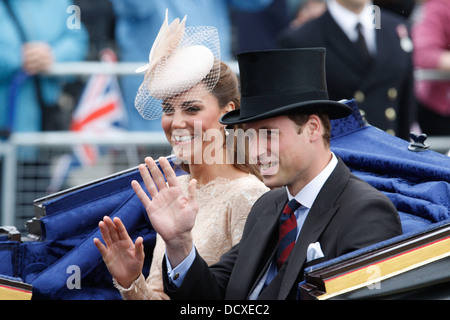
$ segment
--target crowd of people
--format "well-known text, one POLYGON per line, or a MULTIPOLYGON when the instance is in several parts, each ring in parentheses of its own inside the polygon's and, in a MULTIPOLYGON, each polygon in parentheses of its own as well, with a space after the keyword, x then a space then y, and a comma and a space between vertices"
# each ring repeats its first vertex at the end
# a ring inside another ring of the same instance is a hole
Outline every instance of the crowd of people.
MULTIPOLYGON (((62 93, 69 92, 76 100, 83 87, 71 91, 71 79, 50 77, 43 74, 55 62, 97 60, 102 49, 113 48, 121 62, 138 62, 147 60, 150 47, 168 8, 169 18, 189 16, 188 25, 212 25, 217 27, 221 44, 221 60, 234 61, 238 52, 283 48, 326 47, 327 81, 330 98, 334 100, 355 98, 367 120, 371 124, 407 140, 412 126, 418 123, 424 132, 430 135, 449 135, 449 80, 414 79, 414 70, 418 68, 448 70, 448 28, 445 23, 449 9, 446 1, 432 0, 375 1, 372 8, 369 1, 331 0, 279 0, 233 1, 179 1, 105 0, 92 2, 83 0, 63 1, 54 6, 51 0, 30 1, 20 0, 7 0, 0 3, 2 30, 11 30, 2 34, 1 45, 8 49, 1 52, 2 80, 0 86, 0 128, 3 135, 11 132, 67 129, 70 120, 66 114, 74 109, 61 102, 62 93), (359 34, 349 21, 359 21, 369 53, 368 58, 362 58, 357 47, 359 34), (66 10, 74 3, 80 8, 81 29, 73 29, 67 24, 71 13, 66 10), (347 75, 341 82, 342 74, 347 75)), ((135 95, 141 79, 137 76, 123 76, 120 81, 131 130, 142 131, 162 130, 159 121, 143 120, 134 108, 135 95)))

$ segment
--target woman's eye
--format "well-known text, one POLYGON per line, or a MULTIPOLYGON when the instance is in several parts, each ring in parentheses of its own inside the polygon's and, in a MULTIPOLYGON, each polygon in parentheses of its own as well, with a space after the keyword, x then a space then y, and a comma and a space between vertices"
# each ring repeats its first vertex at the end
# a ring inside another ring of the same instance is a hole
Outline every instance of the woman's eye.
POLYGON ((186 107, 185 110, 186 112, 191 113, 195 113, 199 111, 201 109, 195 106, 188 106, 190 107, 186 107))
POLYGON ((173 114, 174 110, 173 108, 169 107, 163 107, 163 113, 167 115, 168 114, 173 114))

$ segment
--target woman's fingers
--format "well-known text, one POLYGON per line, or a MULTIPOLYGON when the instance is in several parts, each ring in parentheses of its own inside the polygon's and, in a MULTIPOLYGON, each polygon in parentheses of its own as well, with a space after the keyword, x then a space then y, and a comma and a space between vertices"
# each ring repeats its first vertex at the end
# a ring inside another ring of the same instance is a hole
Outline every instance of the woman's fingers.
POLYGON ((149 193, 151 198, 156 197, 159 191, 168 187, 166 181, 170 187, 174 187, 178 186, 178 181, 175 173, 169 161, 164 157, 159 158, 159 162, 160 168, 156 163, 151 157, 145 157, 145 165, 143 164, 139 165, 138 168, 144 183, 149 193), (161 172, 161 168, 164 174, 161 172))
POLYGON ((116 217, 115 217, 113 221, 115 226, 118 237, 121 240, 131 240, 127 231, 123 223, 120 218, 116 217))
POLYGON ((112 244, 112 240, 110 234, 109 229, 104 221, 103 220, 99 222, 99 228, 101 232, 102 236, 103 239, 106 245, 106 246, 110 246, 112 244))
POLYGON ((138 166, 139 170, 139 171, 147 190, 152 198, 156 196, 158 192, 158 191, 151 176, 147 167, 143 164, 142 164, 138 166))
POLYGON ((169 187, 175 187, 179 185, 178 182, 178 180, 174 171, 170 163, 166 158, 162 157, 160 157, 159 160, 160 167, 161 167, 164 173, 166 179, 169 185, 169 187))
POLYGON ((151 203, 151 200, 142 188, 140 184, 135 180, 134 179, 131 183, 133 189, 147 211, 151 203))
POLYGON ((127 231, 125 227, 119 217, 115 217, 113 222, 109 216, 105 216, 102 221, 99 222, 99 228, 106 246, 111 246, 115 241, 130 239, 127 231))
POLYGON ((117 230, 113 222, 109 216, 105 216, 103 220, 108 230, 108 233, 111 240, 111 242, 115 242, 119 240, 120 240, 117 230))
POLYGON ((144 260, 145 256, 144 250, 143 239, 142 237, 138 237, 135 242, 135 249, 136 259, 140 260, 140 261, 144 260))
MULTIPOLYGON (((145 162, 149 170, 155 184, 159 191, 167 187, 166 182, 159 168, 155 162, 151 157, 145 157, 145 162)), ((153 199, 153 195, 151 193, 151 195, 153 199)))
POLYGON ((94 238, 94 243, 97 248, 102 256, 103 257, 105 257, 107 252, 107 248, 106 247, 98 238, 94 238))
POLYGON ((197 208, 197 192, 196 188, 197 182, 195 179, 193 179, 189 182, 188 189, 188 198, 189 202, 193 207, 197 208))

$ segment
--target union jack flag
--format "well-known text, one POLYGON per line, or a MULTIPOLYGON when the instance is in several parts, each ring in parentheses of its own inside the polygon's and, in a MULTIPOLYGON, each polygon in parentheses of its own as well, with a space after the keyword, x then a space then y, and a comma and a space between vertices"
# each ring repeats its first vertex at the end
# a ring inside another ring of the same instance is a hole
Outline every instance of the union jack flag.
MULTIPOLYGON (((125 126, 126 120, 126 113, 118 81, 115 75, 98 74, 91 76, 86 85, 72 118, 71 130, 78 132, 88 132, 97 133, 121 129, 125 126)), ((74 151, 83 165, 94 165, 99 153, 98 147, 90 145, 80 145, 74 151)), ((105 62, 116 62, 116 58, 113 52, 109 50, 102 53, 101 60, 105 62)))
MULTIPOLYGON (((90 77, 85 87, 78 104, 72 116, 71 131, 93 134, 108 132, 125 129, 127 121, 126 112, 119 84, 116 75, 97 74, 90 77)), ((100 151, 99 147, 95 145, 84 144, 72 147, 72 154, 65 154, 60 157, 56 163, 54 173, 47 189, 48 194, 61 190, 70 172, 75 168, 82 166, 91 166, 95 164, 100 155, 100 151)), ((113 63, 117 61, 113 50, 103 50, 101 57, 101 61, 113 63)))

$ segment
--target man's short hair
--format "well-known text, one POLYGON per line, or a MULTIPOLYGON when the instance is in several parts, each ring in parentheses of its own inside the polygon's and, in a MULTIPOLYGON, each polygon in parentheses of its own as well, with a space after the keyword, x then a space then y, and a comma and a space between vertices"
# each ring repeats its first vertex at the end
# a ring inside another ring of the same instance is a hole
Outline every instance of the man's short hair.
POLYGON ((324 132, 322 136, 324 141, 325 146, 330 147, 331 131, 331 126, 330 121, 328 115, 322 112, 318 112, 316 113, 293 113, 287 114, 288 118, 300 127, 299 134, 302 132, 304 126, 312 114, 316 114, 320 119, 322 123, 324 130, 324 132))

